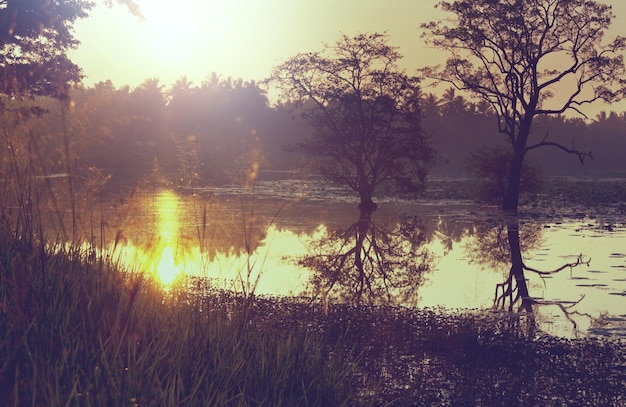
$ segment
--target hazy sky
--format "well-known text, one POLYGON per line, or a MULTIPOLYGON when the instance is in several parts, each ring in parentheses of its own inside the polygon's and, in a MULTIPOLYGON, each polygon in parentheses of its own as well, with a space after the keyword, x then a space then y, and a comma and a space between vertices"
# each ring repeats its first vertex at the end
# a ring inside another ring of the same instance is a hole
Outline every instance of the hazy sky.
MULTIPOLYGON (((76 37, 83 43, 72 54, 73 60, 84 69, 86 85, 109 79, 117 86, 127 84, 132 87, 151 77, 158 77, 167 86, 184 75, 197 85, 212 72, 246 80, 259 80, 268 76, 275 65, 299 52, 319 51, 324 43, 334 43, 342 33, 352 35, 358 32, 388 31, 391 44, 398 46, 404 56, 403 65, 411 73, 418 68, 439 62, 445 54, 426 48, 420 36, 420 24, 443 16, 434 7, 440 0, 169 0, 137 0, 147 20, 141 21, 119 6, 109 9, 99 6, 93 10, 91 17, 77 22, 76 37)), ((626 2, 622 0, 610 0, 618 17, 614 23, 618 35, 626 35, 626 2)))
POLYGON ((431 20, 437 0, 184 0, 170 1, 138 0, 146 20, 142 21, 131 15, 122 7, 109 8, 97 7, 91 17, 76 23, 76 36, 83 43, 73 55, 74 59, 85 71, 87 84, 111 78, 116 85, 126 84, 135 85, 150 77, 159 77, 166 83, 171 83, 185 74, 197 84, 212 72, 247 79, 261 79, 269 76, 272 66, 299 52, 320 50, 323 43, 331 43, 337 40, 342 32, 351 35, 359 32, 388 31, 392 43, 400 47, 412 69, 422 65, 423 43, 420 39, 419 24, 431 20))

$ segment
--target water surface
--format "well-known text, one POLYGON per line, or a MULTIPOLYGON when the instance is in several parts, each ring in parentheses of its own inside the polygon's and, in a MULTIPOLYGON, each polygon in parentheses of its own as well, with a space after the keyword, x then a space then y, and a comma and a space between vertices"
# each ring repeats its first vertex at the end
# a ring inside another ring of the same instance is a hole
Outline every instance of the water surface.
MULTIPOLYGON (((208 277, 221 286, 248 294, 277 295, 311 295, 322 301, 333 301, 333 288, 323 296, 318 285, 312 284, 313 272, 299 261, 332 242, 331 235, 352 229, 357 235, 360 216, 356 199, 343 189, 328 186, 316 180, 291 180, 259 181, 254 188, 231 186, 181 191, 157 189, 136 194, 124 205, 110 208, 116 213, 106 231, 107 241, 116 240, 115 253, 128 263, 158 273, 165 283, 170 283, 181 273, 208 277)), ((588 335, 626 336, 626 226, 621 218, 595 211, 564 211, 546 214, 535 208, 514 221, 524 265, 541 273, 557 270, 567 264, 581 263, 546 275, 527 270, 524 274, 533 310, 542 332, 569 337, 588 335)), ((393 235, 388 252, 414 245, 419 248, 410 253, 428 253, 428 264, 420 278, 415 280, 416 290, 399 302, 412 306, 492 310, 497 289, 506 279, 511 269, 507 232, 512 227, 496 209, 477 205, 466 201, 438 200, 434 201, 381 198, 378 209, 371 216, 372 230, 379 230, 377 238, 386 230, 393 235), (397 240, 398 232, 411 238, 412 242, 397 240)), ((394 258, 397 267, 410 267, 394 258)), ((520 310, 518 302, 509 307, 514 311, 520 310)))

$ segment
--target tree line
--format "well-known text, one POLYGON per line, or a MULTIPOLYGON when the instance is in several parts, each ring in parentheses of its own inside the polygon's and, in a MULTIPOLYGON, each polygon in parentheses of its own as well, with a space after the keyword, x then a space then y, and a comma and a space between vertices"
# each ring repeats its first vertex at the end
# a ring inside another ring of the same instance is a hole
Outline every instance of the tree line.
MULTIPOLYGON (((298 144, 307 142, 314 129, 297 113, 306 109, 293 104, 281 103, 272 106, 260 84, 239 79, 223 78, 213 72, 202 84, 193 84, 183 77, 168 89, 156 79, 148 79, 136 88, 125 86, 117 88, 109 81, 98 83, 91 87, 77 87, 71 91, 72 104, 67 110, 67 119, 75 138, 75 155, 81 168, 97 167, 118 181, 132 183, 150 174, 157 164, 173 182, 193 183, 197 186, 234 181, 233 172, 239 170, 248 171, 249 164, 244 161, 256 153, 258 162, 263 169, 285 171, 297 169, 305 162, 302 152, 294 149, 298 144)), ((420 94, 419 102, 423 129, 439 158, 429 171, 441 175, 465 175, 471 166, 471 156, 482 149, 503 145, 505 140, 494 128, 495 114, 483 103, 477 103, 465 98, 449 87, 441 96, 434 93, 420 94)), ((589 121, 576 117, 555 116, 541 118, 535 126, 535 132, 546 134, 563 144, 593 152, 593 159, 583 165, 567 156, 549 150, 536 152, 531 159, 536 166, 551 175, 582 174, 597 176, 616 174, 624 170, 622 152, 626 150, 626 112, 606 112, 602 111, 589 121)), ((59 104, 55 100, 38 98, 35 103, 52 113, 40 117, 41 139, 50 139, 46 156, 53 157, 62 151, 62 117, 59 104)))

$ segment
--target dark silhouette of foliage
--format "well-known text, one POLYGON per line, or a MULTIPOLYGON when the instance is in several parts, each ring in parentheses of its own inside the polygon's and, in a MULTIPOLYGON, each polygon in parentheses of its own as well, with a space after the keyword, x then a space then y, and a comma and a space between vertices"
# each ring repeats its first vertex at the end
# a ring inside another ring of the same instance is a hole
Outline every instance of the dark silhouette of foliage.
POLYGON ((550 146, 575 155, 583 162, 591 154, 548 139, 551 132, 533 133, 533 122, 537 117, 573 112, 584 115, 581 109, 584 105, 597 101, 613 102, 624 97, 624 65, 621 53, 626 47, 625 38, 618 37, 608 44, 603 43, 605 30, 609 28, 614 17, 611 7, 594 1, 576 0, 523 0, 514 2, 486 0, 461 0, 439 3, 439 8, 457 17, 423 25, 425 36, 431 45, 449 51, 450 56, 443 68, 430 68, 423 70, 426 76, 449 83, 459 90, 468 91, 478 98, 490 104, 497 116, 498 130, 507 136, 513 151, 507 188, 502 204, 504 210, 516 212, 518 208, 522 168, 526 153, 539 147, 550 146))
POLYGON ((428 165, 433 162, 434 152, 421 126, 421 113, 419 107, 419 90, 417 78, 408 76, 396 66, 401 56, 394 47, 388 46, 386 34, 356 34, 353 38, 343 35, 335 44, 325 46, 321 52, 298 54, 275 68, 269 81, 277 85, 286 101, 301 103, 306 110, 305 115, 313 130, 312 137, 298 148, 314 159, 321 172, 327 179, 350 188, 359 194, 362 206, 375 208, 373 197, 378 186, 392 185, 398 192, 416 194, 423 188, 428 165))
MULTIPOLYGON (((476 200, 492 204, 500 204, 505 196, 507 187, 507 179, 510 172, 510 167, 512 159, 512 155, 510 149, 505 146, 498 146, 494 147, 488 147, 475 151, 470 155, 469 168, 476 176, 479 180, 479 188, 476 192, 476 200)), ((542 176, 541 172, 537 167, 533 166, 526 160, 523 165, 520 192, 528 194, 535 194, 540 192, 542 184, 542 176)))
MULTIPOLYGON (((0 6, 0 94, 11 96, 20 96, 26 94, 33 96, 51 96, 58 99, 68 99, 71 85, 79 82, 82 76, 79 67, 68 58, 67 52, 78 45, 79 41, 74 37, 73 25, 76 20, 87 16, 94 3, 81 0, 32 0, 26 1, 2 0, 0 6)), ((137 5, 131 0, 117 0, 121 4, 125 4, 131 11, 139 15, 137 5)), ((108 0, 104 4, 111 5, 112 1, 108 0)))
POLYGON ((199 86, 194 86, 184 78, 178 81, 171 90, 168 108, 172 132, 175 136, 182 154, 181 161, 191 159, 196 161, 195 169, 190 169, 202 181, 231 182, 244 179, 253 167, 257 169, 265 162, 263 151, 268 142, 273 114, 269 107, 265 91, 260 88, 256 82, 230 78, 222 79, 215 72, 199 86))

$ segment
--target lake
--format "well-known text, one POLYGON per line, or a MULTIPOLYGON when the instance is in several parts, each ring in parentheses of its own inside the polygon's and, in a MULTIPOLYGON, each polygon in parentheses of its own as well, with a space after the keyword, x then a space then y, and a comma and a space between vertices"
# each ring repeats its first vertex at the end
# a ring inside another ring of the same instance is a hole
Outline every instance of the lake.
POLYGON ((446 198, 406 200, 391 197, 378 199, 378 211, 365 215, 357 209, 358 199, 346 191, 313 178, 302 179, 278 176, 269 176, 251 186, 227 186, 178 190, 155 188, 135 193, 102 209, 94 209, 88 218, 100 220, 101 228, 94 238, 101 250, 132 267, 157 274, 166 286, 182 274, 209 277, 215 285, 247 294, 274 296, 310 296, 320 303, 320 310, 334 302, 355 299, 355 291, 374 302, 454 310, 471 309, 483 312, 531 312, 539 330, 548 334, 566 337, 599 336, 626 337, 626 225, 619 211, 559 207, 555 209, 524 208, 516 220, 505 219, 494 207, 481 206, 467 200, 446 198), (514 239, 523 259, 523 278, 513 271, 510 253, 514 239), (356 263, 362 273, 353 272, 356 263))

